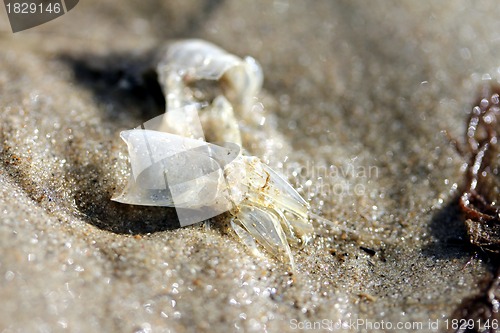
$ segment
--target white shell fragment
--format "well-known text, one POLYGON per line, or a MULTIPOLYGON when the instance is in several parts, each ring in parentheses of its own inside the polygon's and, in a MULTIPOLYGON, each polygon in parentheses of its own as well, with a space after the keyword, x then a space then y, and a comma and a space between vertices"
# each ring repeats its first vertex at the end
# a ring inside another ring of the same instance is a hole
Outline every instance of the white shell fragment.
POLYGON ((260 90, 263 78, 260 66, 253 58, 247 57, 243 60, 210 43, 200 40, 185 40, 171 44, 157 69, 167 102, 166 114, 145 123, 142 127, 122 132, 121 137, 127 143, 132 172, 127 187, 112 199, 127 204, 175 207, 181 226, 192 224, 226 212, 231 212, 231 226, 244 243, 258 253, 255 241, 272 254, 295 267, 290 246, 304 245, 312 238, 313 228, 308 216, 309 205, 288 182, 255 156, 245 156, 241 151, 241 135, 237 119, 248 117, 255 102, 259 103, 256 97, 260 90))

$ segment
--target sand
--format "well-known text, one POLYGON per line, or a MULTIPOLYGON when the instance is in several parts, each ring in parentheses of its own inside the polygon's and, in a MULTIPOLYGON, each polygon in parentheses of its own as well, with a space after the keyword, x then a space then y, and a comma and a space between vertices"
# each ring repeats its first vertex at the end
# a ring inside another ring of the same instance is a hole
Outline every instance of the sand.
MULTIPOLYGON (((464 183, 464 157, 458 154, 443 131, 460 141, 463 137, 466 116, 482 82, 498 77, 500 42, 500 10, 495 1, 435 3, 430 1, 273 1, 86 1, 81 1, 71 12, 42 26, 12 35, 6 19, 0 23, 0 64, 1 160, 0 169, 0 332, 134 332, 295 331, 315 326, 320 331, 341 323, 340 331, 387 332, 381 323, 422 325, 420 332, 442 331, 462 300, 481 291, 479 285, 492 267, 468 242, 455 200, 464 183), (267 254, 255 257, 228 228, 223 218, 204 224, 172 229, 172 209, 133 207, 109 201, 114 191, 124 186, 129 172, 126 148, 118 134, 162 113, 163 105, 154 84, 140 76, 153 63, 150 56, 171 39, 196 37, 209 40, 240 56, 251 55, 262 64, 265 77, 262 99, 266 109, 266 128, 247 128, 248 149, 285 175, 310 203, 314 213, 356 233, 346 233, 316 222, 315 241, 302 249, 293 249, 298 268, 294 273, 267 254), (358 319, 365 320, 365 326, 347 326, 358 319)), ((396 330, 414 332, 418 326, 396 330)))

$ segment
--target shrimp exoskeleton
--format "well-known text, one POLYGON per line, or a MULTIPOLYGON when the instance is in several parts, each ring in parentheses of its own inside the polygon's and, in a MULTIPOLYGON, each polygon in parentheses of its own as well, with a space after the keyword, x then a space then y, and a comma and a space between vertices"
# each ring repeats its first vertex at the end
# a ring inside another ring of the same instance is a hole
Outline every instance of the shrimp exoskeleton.
POLYGON ((258 64, 253 58, 248 57, 243 60, 226 52, 214 45, 200 40, 188 40, 171 44, 157 69, 167 102, 166 114, 146 123, 140 128, 122 132, 121 137, 127 143, 131 165, 131 176, 127 187, 112 199, 121 203, 175 207, 182 226, 202 221, 224 212, 230 212, 232 228, 245 244, 257 251, 255 240, 269 252, 295 266, 289 245, 295 246, 307 243, 312 237, 313 226, 308 218, 309 205, 286 180, 255 156, 247 156, 241 152, 241 137, 236 117, 246 117, 262 84, 262 73, 258 64), (215 142, 227 142, 222 145, 215 142))

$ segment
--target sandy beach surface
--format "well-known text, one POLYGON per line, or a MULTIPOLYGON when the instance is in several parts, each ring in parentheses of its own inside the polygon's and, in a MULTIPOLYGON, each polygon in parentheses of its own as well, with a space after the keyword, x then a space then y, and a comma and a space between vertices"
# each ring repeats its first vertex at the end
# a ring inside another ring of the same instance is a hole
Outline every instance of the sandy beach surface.
POLYGON ((403 322, 398 332, 442 332, 463 300, 477 294, 493 267, 478 249, 469 245, 456 200, 464 184, 464 159, 450 143, 449 137, 463 142, 466 119, 481 85, 498 77, 500 70, 500 9, 495 1, 468 2, 396 1, 158 1, 85 1, 58 19, 13 35, 4 10, 0 22, 0 332, 290 332, 302 329, 383 332, 403 322), (315 240, 303 249, 292 249, 298 267, 295 273, 263 251, 262 256, 253 256, 221 218, 205 224, 172 229, 173 209, 123 205, 109 200, 115 191, 125 185, 130 172, 125 144, 119 138, 120 131, 133 128, 165 111, 152 73, 154 56, 166 42, 182 38, 204 38, 239 56, 251 55, 261 63, 265 77, 262 101, 265 107, 265 125, 245 129, 247 148, 285 176, 311 204, 311 212, 355 233, 346 232, 315 221, 315 240))

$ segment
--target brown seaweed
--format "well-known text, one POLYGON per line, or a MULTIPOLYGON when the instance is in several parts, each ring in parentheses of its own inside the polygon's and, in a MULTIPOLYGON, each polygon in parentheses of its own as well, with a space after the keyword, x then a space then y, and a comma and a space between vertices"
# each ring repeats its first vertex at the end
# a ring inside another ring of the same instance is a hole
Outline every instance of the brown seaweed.
POLYGON ((470 156, 467 172, 467 181, 466 188, 460 199, 460 205, 465 215, 467 230, 471 243, 491 252, 500 253, 500 210, 499 179, 499 148, 498 135, 500 111, 500 86, 494 85, 486 85, 483 89, 480 99, 469 115, 466 132, 466 143, 470 156))
POLYGON ((487 84, 482 87, 479 99, 469 114, 465 136, 465 148, 461 152, 469 158, 466 176, 466 185, 459 201, 460 206, 465 218, 465 224, 470 242, 479 247, 487 253, 497 268, 491 280, 483 290, 482 294, 466 299, 454 313, 454 317, 460 319, 458 328, 453 328, 453 332, 499 332, 500 308, 500 200, 499 188, 500 184, 499 172, 500 152, 499 134, 500 124, 500 86, 496 84, 487 84))

